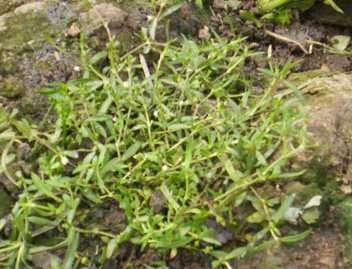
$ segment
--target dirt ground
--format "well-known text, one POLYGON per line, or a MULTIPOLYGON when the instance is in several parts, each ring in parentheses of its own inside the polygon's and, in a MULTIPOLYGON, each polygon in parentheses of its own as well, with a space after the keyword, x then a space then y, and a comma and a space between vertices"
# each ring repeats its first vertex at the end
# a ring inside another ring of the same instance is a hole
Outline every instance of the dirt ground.
MULTIPOLYGON (((340 55, 327 53, 322 46, 317 45, 311 46, 311 41, 330 45, 332 36, 341 35, 351 35, 352 31, 351 25, 347 26, 340 25, 341 16, 335 12, 331 12, 331 9, 323 7, 321 15, 319 12, 323 6, 319 5, 310 11, 303 14, 294 13, 293 20, 290 25, 278 25, 271 23, 267 23, 263 26, 263 30, 259 30, 256 22, 242 21, 240 13, 241 5, 237 10, 228 10, 221 8, 214 8, 214 12, 211 19, 214 26, 224 37, 231 37, 233 34, 233 25, 236 25, 235 31, 240 34, 247 37, 253 48, 261 50, 266 54, 270 45, 272 49, 272 55, 274 62, 282 65, 290 61, 299 62, 294 71, 298 72, 316 69, 320 69, 323 65, 334 71, 352 71, 352 55, 340 55), (280 35, 278 38, 268 34, 270 32, 280 35), (321 17, 328 17, 322 24, 321 17), (280 39, 281 36, 287 40, 280 39), (297 42, 296 43, 290 42, 289 40, 297 42), (298 46, 298 42, 302 47, 298 46)), ((246 1, 242 6, 254 13, 258 12, 255 6, 255 1, 246 1)), ((253 67, 262 67, 263 63, 259 62, 253 67)))

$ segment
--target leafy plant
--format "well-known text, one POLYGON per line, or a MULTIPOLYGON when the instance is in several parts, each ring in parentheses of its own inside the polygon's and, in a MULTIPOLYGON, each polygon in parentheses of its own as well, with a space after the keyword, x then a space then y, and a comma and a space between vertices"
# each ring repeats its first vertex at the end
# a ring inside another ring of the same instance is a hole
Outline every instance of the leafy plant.
MULTIPOLYGON (((307 10, 313 6, 316 2, 316 0, 258 0, 258 5, 261 10, 266 13, 283 6, 295 8, 299 9, 303 11, 307 10)), ((341 13, 343 13, 343 12, 336 4, 333 0, 325 0, 324 3, 331 6, 333 8, 337 11, 341 13)))
MULTIPOLYGON (((290 64, 281 69, 272 66, 255 74, 265 91, 261 94, 253 92, 253 81, 246 74, 246 64, 250 58, 259 56, 247 48, 244 39, 239 38, 226 42, 220 39, 199 45, 190 40, 184 40, 182 44, 154 42, 154 27, 144 33, 145 42, 125 55, 119 55, 119 44, 113 40, 107 45, 107 49, 86 60, 86 66, 82 79, 54 84, 42 92, 48 96, 55 111, 56 124, 43 128, 2 110, 0 116, 0 141, 2 145, 1 171, 21 192, 9 218, 1 220, 0 260, 3 268, 30 268, 34 255, 43 252, 49 252, 61 257, 52 262, 61 268, 79 268, 87 264, 101 264, 117 255, 119 246, 128 240, 142 249, 149 247, 176 255, 179 248, 194 249, 211 255, 215 258, 214 266, 224 265, 230 267, 229 260, 274 244, 297 241, 309 234, 285 234, 279 230, 285 219, 285 214, 295 202, 295 196, 275 190, 276 186, 300 175, 305 171, 290 170, 289 161, 305 148, 304 114, 299 106, 300 98, 294 88, 276 93, 276 85, 281 82, 289 72, 290 64), (126 218, 126 224, 105 226, 89 214, 101 206, 110 207, 116 204, 126 218), (216 236, 217 231, 206 223, 211 220, 231 231, 235 236, 229 239, 235 248, 228 253, 216 236), (16 159, 16 149, 23 144, 31 147, 31 157, 24 160, 16 159), (16 162, 27 163, 31 168, 30 174, 21 168, 15 170, 16 162), (94 241, 94 255, 85 248, 85 242, 94 241), (65 256, 55 251, 66 248, 65 256), (99 257, 98 261, 91 258, 95 255, 99 257)), ((82 57, 88 54, 82 41, 82 57)))

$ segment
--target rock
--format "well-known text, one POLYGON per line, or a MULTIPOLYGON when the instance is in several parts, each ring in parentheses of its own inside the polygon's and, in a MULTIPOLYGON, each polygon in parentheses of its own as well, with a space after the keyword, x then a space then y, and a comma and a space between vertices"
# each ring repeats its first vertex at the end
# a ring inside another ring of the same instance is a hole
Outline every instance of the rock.
POLYGON ((221 244, 225 244, 233 240, 234 236, 232 232, 230 230, 216 222, 214 219, 208 219, 205 221, 205 225, 210 228, 214 231, 214 239, 221 243, 221 244))
POLYGON ((24 2, 24 0, 4 0, 0 1, 0 15, 9 12, 15 8, 23 4, 24 2))
POLYGON ((50 4, 48 4, 45 10, 46 17, 47 17, 51 24, 58 27, 62 29, 63 26, 66 26, 78 19, 78 15, 74 7, 69 5, 66 3, 62 1, 58 2, 54 2, 50 4))
MULTIPOLYGON (((0 104, 9 109, 17 108, 21 116, 26 116, 31 119, 39 120, 46 112, 48 105, 46 98, 38 94, 36 89, 47 86, 52 81, 65 81, 79 77, 80 55, 80 43, 77 37, 81 32, 89 36, 87 43, 94 50, 106 49, 107 31, 102 27, 104 23, 109 27, 111 34, 116 36, 119 41, 121 51, 128 51, 137 44, 139 37, 134 35, 143 26, 148 24, 147 20, 152 6, 149 2, 136 0, 128 1, 118 4, 119 1, 95 1, 93 7, 86 1, 71 0, 67 1, 35 0, 0 0, 0 95, 7 98, 0 98, 0 104)), ((196 35, 200 27, 206 23, 199 24, 200 15, 193 4, 184 4, 178 11, 170 15, 170 36, 182 34, 196 35)), ((165 35, 164 19, 158 30, 158 40, 162 40, 165 35)))
POLYGON ((151 208, 152 208, 155 213, 161 213, 162 211, 166 206, 166 202, 167 202, 164 196, 161 192, 154 192, 151 196, 149 203, 151 208))
POLYGON ((100 28, 105 24, 108 26, 111 31, 117 30, 121 28, 124 24, 127 19, 128 15, 126 12, 118 8, 111 4, 104 3, 95 6, 87 12, 80 15, 80 21, 83 28, 86 33, 89 34, 93 33, 96 30, 100 28))
POLYGON ((198 30, 204 25, 209 24, 209 22, 203 19, 194 5, 188 3, 184 3, 178 11, 174 13, 169 17, 170 21, 170 29, 171 33, 175 36, 182 34, 183 35, 189 35, 194 36, 198 34, 198 30))
POLYGON ((32 150, 31 146, 27 143, 18 143, 18 144, 16 148, 16 156, 18 160, 27 160, 31 157, 32 151, 32 150))
POLYGON ((73 76, 73 68, 79 60, 79 44, 67 43, 63 34, 74 19, 77 18, 75 9, 67 4, 62 2, 40 1, 14 6, 13 11, 0 16, 0 96, 12 99, 13 100, 2 101, 4 106, 17 107, 22 114, 32 115, 37 118, 40 114, 44 114, 47 107, 45 98, 36 93, 36 89, 47 85, 53 81, 65 81, 73 76), (65 45, 65 54, 59 53, 57 47, 62 47, 63 42, 65 45))
POLYGON ((203 27, 203 28, 199 30, 198 37, 199 39, 204 40, 209 40, 211 37, 211 35, 208 27, 206 26, 203 27))
MULTIPOLYGON (((352 73, 331 73, 304 80, 299 83, 301 89, 305 94, 305 105, 308 116, 309 114, 308 130, 310 139, 319 147, 315 154, 319 161, 324 162, 324 166, 334 168, 338 174, 342 175, 342 179, 345 184, 352 184, 352 73)), ((303 73, 298 76, 304 76, 307 75, 303 73)), ((296 83, 297 83, 297 74, 296 77, 296 83)))

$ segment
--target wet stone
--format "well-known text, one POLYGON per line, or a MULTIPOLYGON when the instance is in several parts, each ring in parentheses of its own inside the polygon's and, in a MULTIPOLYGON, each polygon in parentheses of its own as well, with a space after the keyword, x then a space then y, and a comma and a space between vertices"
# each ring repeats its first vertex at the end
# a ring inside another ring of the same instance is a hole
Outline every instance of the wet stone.
POLYGON ((80 22, 84 30, 87 34, 91 34, 95 31, 99 29, 106 23, 112 32, 120 29, 124 24, 128 16, 126 12, 118 8, 111 4, 104 3, 95 6, 87 12, 80 14, 80 22))
POLYGON ((59 2, 52 5, 49 5, 46 9, 46 15, 50 22, 54 25, 61 26, 70 24, 70 23, 78 18, 78 14, 69 6, 65 3, 63 3, 59 2))

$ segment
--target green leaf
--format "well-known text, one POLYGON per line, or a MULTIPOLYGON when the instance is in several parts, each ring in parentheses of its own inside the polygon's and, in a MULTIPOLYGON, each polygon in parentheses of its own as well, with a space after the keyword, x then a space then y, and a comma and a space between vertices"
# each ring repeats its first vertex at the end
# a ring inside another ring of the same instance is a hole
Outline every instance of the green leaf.
POLYGON ((172 193, 171 193, 166 185, 167 184, 162 184, 160 189, 163 194, 167 200, 170 205, 171 205, 173 209, 177 211, 180 207, 180 206, 173 197, 172 193))
POLYGON ((246 253, 248 249, 249 248, 243 247, 236 247, 238 248, 234 248, 231 252, 228 253, 223 251, 213 251, 213 253, 212 253, 218 260, 219 261, 215 261, 211 264, 216 268, 217 267, 225 262, 232 260, 239 257, 243 257, 246 253))
POLYGON ((110 95, 103 103, 100 108, 99 113, 98 111, 98 115, 102 115, 106 114, 111 105, 113 101, 112 97, 110 95))
POLYGON ((286 196, 280 207, 277 211, 273 216, 272 218, 275 223, 279 222, 284 216, 286 214, 288 210, 291 206, 295 198, 295 195, 288 195, 290 196, 286 196))
POLYGON ((91 65, 94 65, 98 63, 107 58, 107 51, 104 50, 104 51, 99 52, 92 57, 89 61, 90 66, 91 65))
POLYGON ((196 5, 200 8, 203 9, 204 8, 203 1, 204 0, 195 0, 196 5))
POLYGON ((161 14, 159 20, 161 20, 176 12, 178 10, 185 4, 183 3, 181 3, 177 5, 174 5, 170 7, 161 14))
POLYGON ((28 217, 29 222, 34 223, 32 224, 43 225, 52 225, 56 224, 55 222, 50 220, 51 219, 49 219, 35 216, 32 216, 28 217))
POLYGON ((172 124, 168 126, 168 129, 171 131, 177 131, 191 128, 186 124, 176 123, 178 124, 172 124))
POLYGON ((72 269, 78 247, 79 241, 79 233, 76 232, 74 228, 71 228, 69 232, 68 239, 68 246, 63 263, 63 269, 72 269))
POLYGON ((34 173, 32 173, 31 176, 32 181, 37 190, 43 194, 53 199, 58 202, 62 201, 52 192, 52 187, 49 185, 45 183, 45 181, 40 178, 34 173))
POLYGON ((122 172, 125 167, 126 169, 127 165, 122 163, 122 161, 118 158, 114 158, 107 162, 102 169, 102 173, 104 174, 110 172, 115 172, 120 171, 122 172))
POLYGON ((287 236, 280 238, 280 241, 284 243, 294 243, 302 240, 306 238, 311 234, 311 230, 310 230, 305 231, 305 232, 293 235, 287 236))
POLYGON ((252 214, 245 219, 250 223, 261 223, 266 220, 265 214, 264 214, 260 212, 256 212, 252 214))
POLYGON ((6 130, 4 132, 0 133, 0 141, 2 140, 6 140, 5 141, 13 139, 15 137, 15 133, 11 130, 10 129, 6 130))
POLYGON ((338 12, 340 13, 344 13, 342 9, 333 1, 335 0, 324 0, 324 3, 328 5, 329 5, 338 12))
POLYGON ((207 243, 212 244, 217 246, 221 246, 221 243, 217 240, 213 238, 209 237, 201 237, 201 240, 207 243))
POLYGON ((141 147, 142 143, 138 142, 136 142, 128 148, 125 152, 122 157, 122 160, 126 160, 134 156, 138 151, 141 147))
POLYGON ((302 215, 302 219, 308 224, 313 224, 317 222, 320 216, 320 212, 318 208, 316 206, 315 208, 311 208, 307 210, 306 209, 302 215))
POLYGON ((113 254, 116 249, 117 245, 117 240, 115 238, 111 239, 108 243, 106 252, 106 256, 109 260, 111 258, 113 254))
POLYGON ((223 160, 224 166, 227 172, 231 179, 235 182, 239 180, 239 178, 238 174, 234 168, 232 163, 231 160, 228 159, 224 161, 223 160))
POLYGON ((259 151, 256 151, 256 157, 258 161, 258 164, 263 165, 267 165, 267 163, 266 159, 263 154, 259 151))

